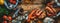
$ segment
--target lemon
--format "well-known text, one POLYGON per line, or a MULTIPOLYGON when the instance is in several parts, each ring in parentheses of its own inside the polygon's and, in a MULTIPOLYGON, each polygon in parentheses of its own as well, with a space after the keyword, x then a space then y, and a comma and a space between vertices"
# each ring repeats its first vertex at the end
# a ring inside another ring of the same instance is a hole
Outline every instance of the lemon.
POLYGON ((0 5, 3 5, 4 4, 4 0, 0 0, 0 5))

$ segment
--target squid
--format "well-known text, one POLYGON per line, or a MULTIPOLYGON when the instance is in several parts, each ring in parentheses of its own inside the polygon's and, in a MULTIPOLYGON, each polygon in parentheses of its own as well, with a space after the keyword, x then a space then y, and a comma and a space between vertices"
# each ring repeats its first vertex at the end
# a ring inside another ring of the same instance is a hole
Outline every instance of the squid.
POLYGON ((32 18, 34 21, 34 19, 39 18, 44 18, 46 16, 44 12, 42 10, 38 9, 36 9, 32 10, 32 11, 28 16, 28 20, 26 21, 30 22, 32 18))
POLYGON ((52 2, 51 1, 49 5, 49 2, 45 9, 47 13, 48 16, 54 16, 56 13, 56 9, 54 9, 52 4, 53 4, 53 0, 52 2))

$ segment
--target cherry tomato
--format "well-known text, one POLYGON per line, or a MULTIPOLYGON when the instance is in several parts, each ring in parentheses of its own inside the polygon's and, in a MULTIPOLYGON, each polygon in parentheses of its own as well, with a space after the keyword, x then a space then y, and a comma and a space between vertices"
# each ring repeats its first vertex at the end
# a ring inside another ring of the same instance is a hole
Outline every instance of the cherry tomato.
POLYGON ((10 3, 14 1, 10 0, 9 0, 10 3))
POLYGON ((5 15, 2 17, 5 19, 7 19, 7 16, 5 15))
POLYGON ((13 4, 16 4, 16 1, 13 1, 13 4))
POLYGON ((9 0, 10 3, 15 4, 16 4, 16 0, 9 0))
POLYGON ((7 21, 2 22, 5 23, 7 23, 7 21))
POLYGON ((12 20, 12 17, 10 16, 7 17, 9 18, 7 19, 12 20))

